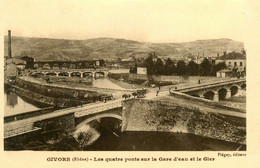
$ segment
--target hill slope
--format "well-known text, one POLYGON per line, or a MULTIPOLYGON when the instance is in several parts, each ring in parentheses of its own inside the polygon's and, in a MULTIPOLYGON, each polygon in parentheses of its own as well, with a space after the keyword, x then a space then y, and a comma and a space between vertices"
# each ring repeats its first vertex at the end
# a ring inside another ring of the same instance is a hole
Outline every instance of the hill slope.
MULTIPOLYGON (((191 55, 203 55, 211 57, 216 56, 218 52, 221 56, 224 51, 230 52, 233 51, 240 52, 244 46, 242 42, 238 42, 230 39, 199 40, 190 42, 178 43, 147 43, 128 40, 123 39, 105 38, 99 38, 84 40, 51 39, 45 38, 36 38, 16 37, 12 37, 12 52, 13 56, 27 55, 32 57, 38 60, 44 61, 57 60, 79 60, 96 59, 115 60, 125 58, 133 57, 140 58, 146 57, 150 52, 155 52, 159 55, 163 57, 169 57, 173 59, 177 59, 181 57, 185 57, 191 55)), ((7 37, 5 37, 5 55, 7 55, 7 37)))

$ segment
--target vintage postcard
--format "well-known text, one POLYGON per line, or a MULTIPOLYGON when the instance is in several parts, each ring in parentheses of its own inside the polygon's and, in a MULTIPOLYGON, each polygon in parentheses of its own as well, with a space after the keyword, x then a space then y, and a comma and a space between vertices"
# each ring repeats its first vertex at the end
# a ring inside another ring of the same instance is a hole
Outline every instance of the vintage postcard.
POLYGON ((259 140, 256 128, 259 124, 257 102, 259 86, 254 82, 259 71, 257 64, 257 43, 250 38, 259 32, 256 25, 260 3, 241 0, 204 1, 150 0, 114 0, 110 1, 100 0, 96 1, 86 0, 69 1, 47 0, 43 1, 23 0, 23 1, 2 1, 1 22, 1 118, 2 122, 1 133, 1 154, 0 167, 62 167, 66 166, 77 167, 109 167, 113 166, 164 167, 258 167, 259 147, 259 140))

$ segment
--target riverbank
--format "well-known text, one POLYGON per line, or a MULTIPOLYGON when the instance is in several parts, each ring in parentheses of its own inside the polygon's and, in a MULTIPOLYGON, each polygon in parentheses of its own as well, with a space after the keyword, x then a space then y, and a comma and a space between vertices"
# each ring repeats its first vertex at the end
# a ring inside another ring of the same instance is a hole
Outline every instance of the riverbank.
MULTIPOLYGON (((175 138, 181 137, 183 135, 189 137, 191 135, 233 143, 237 145, 246 145, 246 118, 237 116, 237 117, 231 115, 229 116, 225 114, 226 110, 223 109, 222 113, 214 112, 214 110, 222 110, 220 109, 212 109, 212 107, 197 107, 201 105, 197 104, 197 106, 190 104, 185 100, 174 98, 168 96, 150 100, 140 99, 125 100, 123 103, 122 120, 122 130, 125 131, 121 134, 123 139, 131 135, 130 137, 134 135, 128 132, 135 132, 137 136, 143 133, 146 138, 150 138, 154 136, 154 133, 162 134, 163 133, 168 136, 168 133, 175 138), (152 136, 149 135, 150 132, 152 136)), ((58 98, 48 97, 47 95, 59 95, 63 92, 63 96, 70 100, 83 101, 90 97, 85 95, 83 91, 88 91, 87 89, 79 90, 79 87, 73 89, 66 87, 61 88, 53 84, 41 84, 40 82, 24 81, 21 78, 16 81, 20 87, 14 86, 10 86, 17 92, 24 92, 23 94, 28 97, 34 98, 55 104, 55 101, 59 100, 58 98), (30 89, 36 90, 34 92, 28 91, 30 89), (46 95, 39 94, 40 93, 46 93, 46 95)), ((62 139, 45 142, 38 142, 39 140, 34 140, 36 144, 41 144, 43 148, 31 145, 30 143, 34 144, 34 141, 24 145, 27 149, 34 149, 34 148, 42 150, 64 150, 63 147, 66 148, 66 141, 68 141, 67 147, 71 150, 84 150, 80 147, 71 145, 71 137, 66 137, 62 139)), ((196 137, 195 139, 191 138, 185 139, 189 143, 197 142, 196 137)), ((124 150, 129 148, 120 148, 115 146, 115 150, 124 150)), ((201 147, 201 150, 213 150, 213 148, 207 148, 201 147)), ((143 150, 143 148, 139 148, 133 147, 133 150, 143 150)), ((75 123, 69 127, 74 130, 75 123)), ((123 143, 127 142, 131 144, 131 142, 122 140, 123 143)), ((71 121, 74 121, 72 113, 71 117, 71 121)), ((155 149, 157 150, 164 149, 163 147, 155 149)), ((153 150, 151 147, 145 150, 153 150)), ((92 147, 86 149, 94 150, 92 147)), ((175 149, 169 148, 170 151, 175 149)), ((211 143, 210 139, 207 143, 211 143)), ((198 150, 197 146, 194 150, 198 150)), ((97 98, 96 101, 100 101, 97 98)), ((11 141, 11 147, 13 145, 11 141)), ((96 148, 102 150, 104 149, 96 148)))
POLYGON ((8 88, 22 96, 37 102, 53 106, 64 107, 70 107, 85 104, 94 102, 99 101, 103 101, 104 99, 109 100, 113 99, 113 96, 110 94, 102 93, 91 90, 85 89, 76 88, 71 86, 56 85, 48 84, 38 80, 34 80, 33 78, 27 77, 22 77, 16 79, 14 84, 8 88))
MULTIPOLYGON (((124 107, 122 113, 122 128, 123 132, 115 135, 112 129, 99 130, 100 138, 91 145, 83 148, 74 139, 70 134, 60 139, 53 139, 49 137, 48 141, 35 137, 35 139, 23 142, 19 140, 19 144, 17 141, 5 141, 5 150, 54 150, 58 151, 75 150, 139 150, 153 151, 170 150, 176 151, 179 150, 183 151, 218 150, 235 150, 242 146, 242 150, 245 150, 246 146, 246 119, 244 118, 229 116, 223 114, 211 113, 189 105, 171 101, 134 99, 124 101, 124 107), (159 141, 165 138, 171 139, 171 142, 163 143, 159 141), (105 144, 112 144, 108 146, 105 144)), ((104 127, 114 123, 110 121, 107 123, 99 122, 107 118, 103 118, 96 121, 97 124, 103 123, 104 127)), ((69 119, 73 122, 73 118, 69 119)), ((72 129, 72 125, 68 128, 72 129)))
POLYGON ((232 142, 243 144, 246 144, 246 119, 244 118, 229 116, 223 114, 213 113, 209 113, 206 111, 202 111, 198 108, 190 106, 167 101, 153 100, 145 100, 139 99, 137 100, 129 100, 129 103, 125 105, 126 112, 124 117, 128 118, 128 121, 125 127, 126 131, 147 131, 170 132, 177 132, 188 133, 211 138, 232 142))

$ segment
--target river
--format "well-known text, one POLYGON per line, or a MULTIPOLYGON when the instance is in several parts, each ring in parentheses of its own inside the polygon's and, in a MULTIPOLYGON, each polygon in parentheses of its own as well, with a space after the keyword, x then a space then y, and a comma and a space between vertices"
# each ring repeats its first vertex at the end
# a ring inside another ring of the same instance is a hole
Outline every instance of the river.
POLYGON ((4 116, 8 116, 10 115, 22 113, 36 110, 40 109, 42 106, 40 105, 34 104, 31 102, 25 100, 16 94, 16 93, 8 91, 5 91, 4 94, 4 116))
MULTIPOLYGON (((114 134, 113 132, 101 129, 99 130, 100 136, 93 144, 83 149, 87 151, 203 151, 207 150, 212 151, 233 151, 239 148, 239 150, 246 150, 246 146, 234 143, 208 138, 190 134, 173 133, 163 132, 149 132, 129 131, 121 133, 114 134)), ((6 116, 19 113, 27 112, 39 109, 41 108, 41 106, 28 101, 17 95, 16 93, 5 91, 4 96, 5 110, 4 115, 6 116)), ((112 83, 107 83, 108 79, 104 80, 97 80, 94 86, 108 86, 114 89, 116 86, 112 83), (103 84, 106 83, 106 85, 103 84)), ((67 146, 57 144, 58 146, 58 150, 66 150, 70 146, 70 139, 67 146)), ((46 148, 42 150, 51 150, 46 148)), ((52 150, 56 150, 52 146, 52 150)))
POLYGON ((110 133, 101 132, 100 138, 90 146, 83 150, 90 151, 234 151, 241 147, 240 150, 246 150, 246 146, 235 143, 228 142, 210 138, 203 137, 191 134, 187 134, 164 132, 150 132, 128 131, 124 132, 118 136, 110 133))
MULTIPOLYGON (((35 103, 32 102, 24 99, 18 95, 16 93, 5 90, 4 95, 4 116, 8 116, 10 115, 22 113, 32 111, 37 110, 43 107, 42 105, 35 103)), ((124 89, 113 83, 106 78, 101 78, 93 81, 93 86, 99 88, 104 88, 115 89, 124 90, 124 89)), ((116 92, 115 93, 116 95, 116 92)))

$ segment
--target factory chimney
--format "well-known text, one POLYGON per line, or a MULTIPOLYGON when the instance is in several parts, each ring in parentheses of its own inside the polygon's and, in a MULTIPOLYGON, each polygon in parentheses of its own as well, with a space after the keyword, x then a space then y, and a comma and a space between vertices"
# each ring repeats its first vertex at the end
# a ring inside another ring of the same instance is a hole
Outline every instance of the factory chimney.
POLYGON ((11 30, 8 30, 8 58, 9 60, 12 56, 11 49, 11 30))

